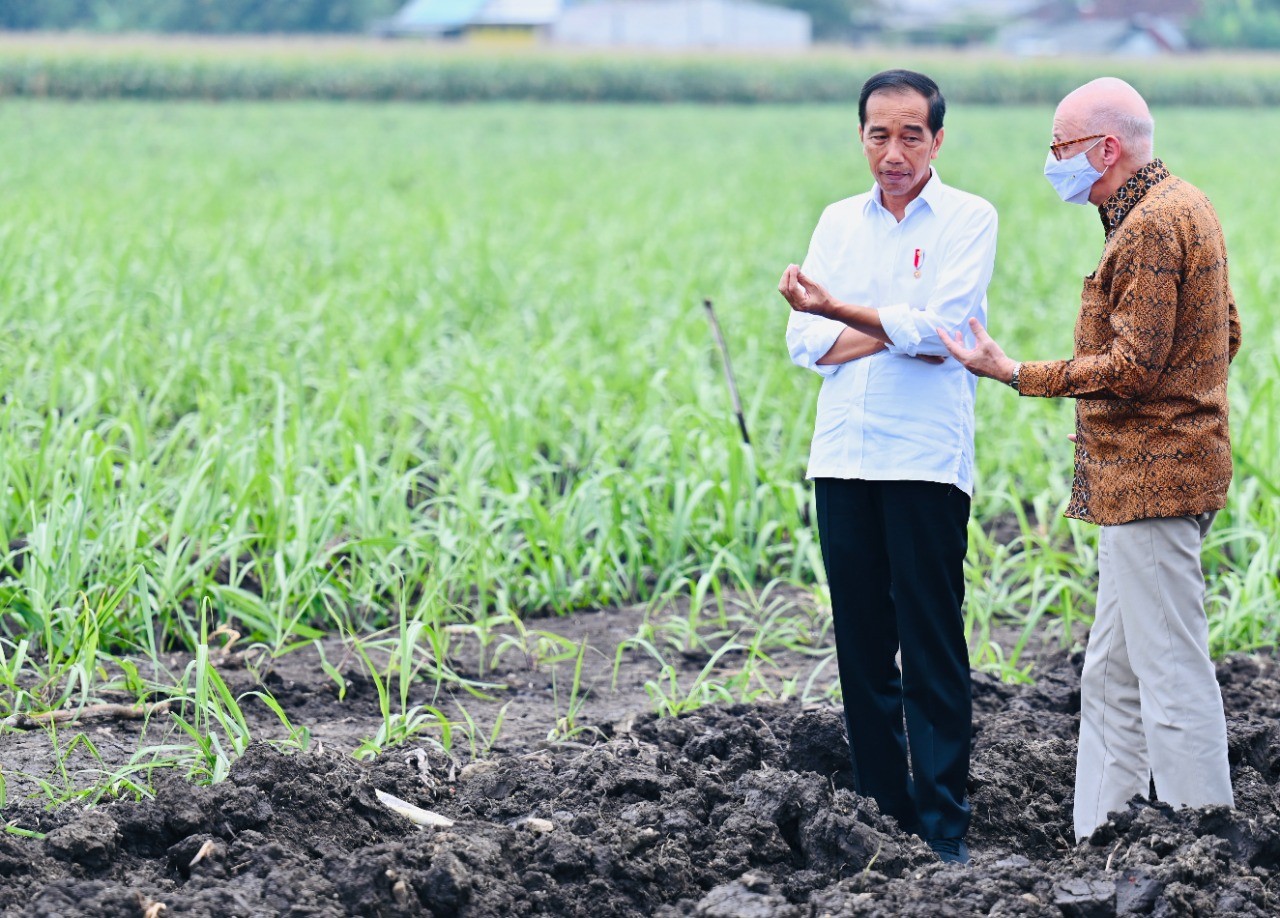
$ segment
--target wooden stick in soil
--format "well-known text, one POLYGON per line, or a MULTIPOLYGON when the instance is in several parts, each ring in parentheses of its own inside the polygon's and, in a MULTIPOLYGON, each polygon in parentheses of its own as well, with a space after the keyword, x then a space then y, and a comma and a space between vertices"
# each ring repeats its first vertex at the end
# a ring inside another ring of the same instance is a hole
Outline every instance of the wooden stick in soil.
POLYGON ((720 350, 727 381, 731 396, 734 411, 736 415, 744 444, 750 447, 750 441, 741 402, 726 343, 714 311, 711 299, 705 297, 703 301, 705 306, 714 337, 720 350))

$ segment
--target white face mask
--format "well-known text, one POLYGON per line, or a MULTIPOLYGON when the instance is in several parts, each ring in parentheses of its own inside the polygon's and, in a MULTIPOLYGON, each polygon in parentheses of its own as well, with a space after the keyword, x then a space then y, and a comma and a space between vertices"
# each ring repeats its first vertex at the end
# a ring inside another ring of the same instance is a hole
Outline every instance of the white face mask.
POLYGON ((1102 176, 1104 172, 1097 171, 1088 160, 1087 153, 1105 138, 1101 138, 1084 151, 1068 159, 1060 161, 1055 159, 1052 152, 1048 154, 1044 169, 1044 175, 1064 202, 1085 205, 1089 203, 1089 194, 1092 187, 1102 176))

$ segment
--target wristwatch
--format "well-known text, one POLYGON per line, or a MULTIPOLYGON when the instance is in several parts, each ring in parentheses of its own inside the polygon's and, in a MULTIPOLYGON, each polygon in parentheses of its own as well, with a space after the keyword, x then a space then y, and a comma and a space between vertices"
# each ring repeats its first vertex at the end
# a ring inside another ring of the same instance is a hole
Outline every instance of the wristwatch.
POLYGON ((1021 362, 1015 364, 1011 378, 1008 384, 1013 390, 1020 393, 1020 376, 1021 362))

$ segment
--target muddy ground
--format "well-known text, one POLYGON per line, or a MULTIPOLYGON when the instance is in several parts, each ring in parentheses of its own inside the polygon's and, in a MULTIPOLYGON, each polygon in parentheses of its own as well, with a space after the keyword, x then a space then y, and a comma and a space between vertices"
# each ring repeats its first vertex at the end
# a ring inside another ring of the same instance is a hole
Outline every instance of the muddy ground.
MULTIPOLYGON (((546 731, 565 710, 565 669, 524 666, 503 674, 508 722, 488 756, 475 761, 460 744, 448 755, 430 743, 411 743, 364 763, 349 752, 377 719, 370 688, 353 676, 342 703, 335 683, 297 653, 269 671, 227 669, 241 692, 259 677, 297 721, 314 725, 311 752, 287 755, 258 744, 236 763, 227 781, 207 788, 162 778, 155 799, 47 809, 22 781, 48 766, 45 736, 13 730, 0 736, 0 762, 11 779, 4 821, 43 839, 0 833, 0 909, 5 916, 111 916, 550 915, 751 918, 806 916, 940 916, 1278 915, 1280 902, 1280 664, 1268 657, 1235 656, 1218 664, 1230 728, 1230 758, 1238 810, 1177 811, 1137 800, 1078 848, 1071 843, 1070 815, 1081 656, 1047 647, 1039 652, 1034 685, 1012 686, 975 674, 972 867, 940 864, 920 839, 905 835, 850 789, 840 716, 829 703, 772 702, 708 707, 676 719, 652 716, 643 686, 655 667, 641 655, 625 654, 617 692, 609 689, 615 643, 635 632, 640 610, 614 610, 555 625, 603 650, 588 668, 593 689, 576 723, 588 727, 568 742, 546 743, 546 731), (378 802, 378 789, 455 820, 451 827, 420 828, 378 802)), ((109 723, 85 728, 104 756, 124 756, 139 743, 137 725, 109 723)), ((815 665, 799 655, 779 667, 815 665)), ((704 664, 695 657, 685 662, 691 675, 704 664)), ((90 767, 77 752, 68 767, 90 767)))

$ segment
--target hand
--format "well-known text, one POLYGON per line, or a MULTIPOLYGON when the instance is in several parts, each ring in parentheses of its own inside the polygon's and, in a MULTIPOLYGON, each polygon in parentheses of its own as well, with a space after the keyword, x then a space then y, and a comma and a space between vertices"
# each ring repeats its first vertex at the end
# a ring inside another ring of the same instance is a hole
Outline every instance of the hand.
POLYGON ((971 349, 965 347, 962 334, 958 330, 954 334, 954 338, 940 328, 936 329, 937 333, 950 354, 968 370, 975 375, 995 379, 1006 384, 1011 381, 1016 362, 1007 357, 1001 348, 986 332, 976 318, 970 318, 969 323, 975 338, 975 347, 971 349))
POLYGON ((783 274, 779 284, 779 292, 795 311, 831 318, 839 304, 822 285, 804 275, 797 265, 791 263, 783 274))

